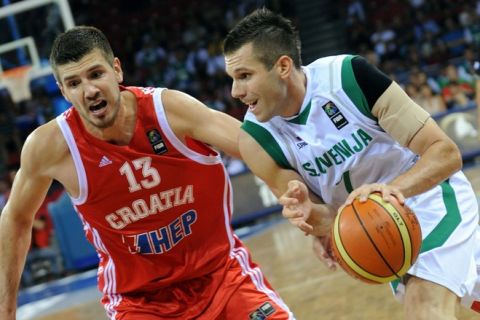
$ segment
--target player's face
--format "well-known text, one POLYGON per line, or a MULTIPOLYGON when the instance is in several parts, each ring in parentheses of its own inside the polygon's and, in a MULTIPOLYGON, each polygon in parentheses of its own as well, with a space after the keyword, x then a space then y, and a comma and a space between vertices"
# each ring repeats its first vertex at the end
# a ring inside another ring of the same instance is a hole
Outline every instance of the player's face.
POLYGON ((282 115, 286 92, 285 86, 277 71, 275 65, 271 70, 267 70, 265 66, 257 59, 253 51, 253 45, 250 43, 243 46, 234 53, 225 56, 226 72, 233 80, 231 92, 233 97, 239 99, 248 106, 249 110, 254 114, 258 121, 263 122, 267 121, 277 115, 282 115))
POLYGON ((63 65, 58 66, 57 73, 59 86, 65 98, 72 103, 87 124, 102 129, 112 126, 120 108, 120 93, 119 84, 124 79, 119 60, 115 57, 113 66, 108 63, 100 50, 95 49, 77 62, 73 62, 63 65))

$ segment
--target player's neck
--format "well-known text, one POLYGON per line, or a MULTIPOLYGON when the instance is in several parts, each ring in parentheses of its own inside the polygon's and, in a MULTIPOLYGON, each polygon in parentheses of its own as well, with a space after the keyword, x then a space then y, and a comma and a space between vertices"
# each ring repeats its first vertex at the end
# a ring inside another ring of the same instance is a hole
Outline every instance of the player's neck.
POLYGON ((306 90, 307 80, 306 76, 302 69, 294 69, 296 70, 292 73, 292 77, 290 82, 289 95, 289 100, 290 100, 288 104, 290 109, 290 114, 291 116, 295 115, 299 113, 304 99, 306 94, 306 90))

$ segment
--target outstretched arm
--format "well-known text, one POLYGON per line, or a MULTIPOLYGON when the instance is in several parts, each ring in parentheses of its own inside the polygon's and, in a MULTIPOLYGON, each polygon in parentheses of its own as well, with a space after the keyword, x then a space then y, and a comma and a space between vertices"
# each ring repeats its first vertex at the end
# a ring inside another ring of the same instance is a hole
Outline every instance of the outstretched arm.
POLYGON ((275 195, 283 206, 283 215, 294 225, 306 233, 318 236, 324 235, 328 233, 335 214, 331 208, 323 204, 320 198, 316 195, 308 190, 301 176, 293 170, 281 168, 259 144, 248 133, 241 131, 239 135, 239 146, 242 157, 252 172, 266 183, 275 195))
POLYGON ((167 115, 169 123, 178 138, 182 139, 186 136, 190 137, 213 146, 233 157, 240 158, 240 154, 238 148, 238 136, 241 122, 227 114, 209 108, 196 99, 184 93, 174 90, 165 90, 162 94, 162 99, 167 115))
POLYGON ((17 172, 8 202, 4 208, 0 217, 0 312, 2 319, 15 319, 15 313, 17 301, 17 294, 20 278, 25 262, 31 239, 31 232, 34 216, 44 199, 52 180, 42 175, 44 160, 47 156, 49 150, 40 150, 40 146, 46 145, 37 138, 31 136, 26 142, 22 152, 21 161, 21 169, 17 172))
POLYGON ((262 179, 267 184, 283 206, 282 214, 292 224, 297 227, 305 233, 313 235, 313 250, 318 259, 324 263, 331 270, 336 270, 336 264, 330 246, 330 232, 336 212, 330 207, 324 204, 319 197, 310 191, 308 189, 300 175, 296 171, 281 168, 277 164, 248 133, 241 131, 239 141, 240 151, 244 160, 255 175, 262 179))

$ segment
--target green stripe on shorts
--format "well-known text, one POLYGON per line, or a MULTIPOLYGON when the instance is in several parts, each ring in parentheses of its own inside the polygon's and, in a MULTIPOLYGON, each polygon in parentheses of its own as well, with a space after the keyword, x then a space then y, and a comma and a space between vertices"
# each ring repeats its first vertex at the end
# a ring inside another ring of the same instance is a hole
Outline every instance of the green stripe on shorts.
POLYGON ((442 194, 447 213, 440 222, 430 233, 423 241, 422 243, 421 254, 435 248, 442 246, 447 240, 461 222, 461 217, 456 198, 455 192, 451 186, 448 180, 447 180, 439 185, 442 189, 442 194))
MULTIPOLYGON (((443 202, 444 202, 446 209, 446 214, 439 223, 428 235, 422 242, 421 253, 423 253, 443 245, 461 222, 461 217, 455 193, 448 180, 440 184, 442 191, 443 202)), ((399 279, 391 282, 390 284, 395 293, 400 282, 399 279)))

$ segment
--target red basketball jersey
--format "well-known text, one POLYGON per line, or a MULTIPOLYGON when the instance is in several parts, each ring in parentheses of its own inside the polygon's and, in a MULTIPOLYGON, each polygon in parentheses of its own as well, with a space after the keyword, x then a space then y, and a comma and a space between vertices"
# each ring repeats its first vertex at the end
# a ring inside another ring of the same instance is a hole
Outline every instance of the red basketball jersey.
MULTIPOLYGON (((56 118, 75 162, 81 195, 72 200, 82 220, 87 238, 99 253, 98 285, 104 295, 103 302, 109 316, 114 318, 118 306, 122 304, 122 297, 154 294, 156 300, 164 300, 162 314, 178 315, 187 310, 194 317, 208 307, 222 282, 225 273, 233 259, 239 261, 238 252, 247 252, 241 243, 233 234, 230 224, 232 206, 231 189, 229 178, 218 153, 203 143, 190 139, 184 144, 175 136, 168 124, 161 98, 162 89, 130 87, 121 89, 133 92, 137 99, 137 120, 134 134, 129 144, 120 146, 97 139, 86 131, 77 112, 73 107, 56 118)), ((243 257, 242 268, 250 269, 256 266, 243 257)), ((236 285, 232 283, 224 293, 226 298, 233 293, 236 285)))

